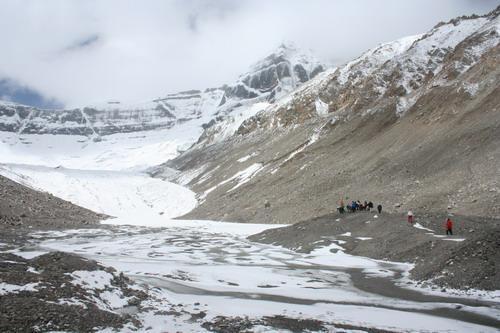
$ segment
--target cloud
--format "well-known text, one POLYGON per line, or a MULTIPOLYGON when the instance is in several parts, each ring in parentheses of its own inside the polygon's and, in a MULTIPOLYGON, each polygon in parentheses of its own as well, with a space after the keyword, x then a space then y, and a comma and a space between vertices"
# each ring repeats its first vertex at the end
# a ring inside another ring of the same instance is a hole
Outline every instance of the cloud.
POLYGON ((67 51, 76 51, 80 50, 84 48, 90 47, 95 44, 99 41, 99 37, 97 34, 93 34, 86 37, 84 38, 76 41, 71 45, 70 45, 64 50, 67 51))
POLYGON ((50 109, 57 108, 61 108, 64 106, 57 101, 53 99, 48 99, 41 95, 36 91, 29 87, 21 85, 17 82, 13 80, 9 79, 0 79, 0 100, 5 101, 9 101, 16 102, 28 105, 36 106, 42 108, 46 108, 50 109))
POLYGON ((72 107, 113 99, 132 101, 149 99, 180 90, 207 88, 232 82, 254 62, 268 54, 284 40, 291 40, 301 47, 312 49, 321 60, 337 64, 347 61, 379 43, 426 31, 438 22, 463 14, 488 12, 498 3, 494 0, 406 0, 312 0, 308 1, 290 0, 173 0, 169 1, 95 0, 2 0, 0 4, 0 21, 5 28, 1 29, 0 78, 8 77, 36 89, 48 99, 54 98, 72 107))

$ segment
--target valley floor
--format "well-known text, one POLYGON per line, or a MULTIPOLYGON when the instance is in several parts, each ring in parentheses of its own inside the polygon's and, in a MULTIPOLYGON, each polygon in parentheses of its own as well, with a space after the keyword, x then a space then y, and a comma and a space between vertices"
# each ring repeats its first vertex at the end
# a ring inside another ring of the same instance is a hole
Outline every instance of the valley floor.
MULTIPOLYGON (((218 222, 169 220, 163 228, 131 226, 106 226, 82 229, 32 231, 24 245, 2 244, 2 265, 21 266, 18 275, 42 275, 51 269, 40 264, 45 256, 53 256, 55 251, 77 254, 114 269, 110 271, 93 264, 91 268, 75 266, 63 274, 70 279, 62 283, 74 285, 84 290, 69 297, 50 281, 42 279, 20 285, 13 283, 0 283, 0 293, 12 298, 11 302, 21 297, 44 298, 47 289, 53 288, 55 294, 61 293, 60 298, 50 299, 52 303, 97 310, 116 315, 127 314, 131 317, 121 322, 125 325, 118 331, 146 330, 150 332, 178 331, 185 332, 200 332, 208 328, 220 332, 228 332, 219 325, 234 325, 234 333, 245 327, 257 332, 275 331, 281 325, 283 332, 294 331, 293 326, 319 331, 345 327, 370 332, 375 328, 381 331, 464 332, 495 332, 500 323, 500 295, 496 292, 485 292, 473 296, 425 295, 398 285, 413 265, 383 261, 345 254, 337 243, 321 246, 309 253, 302 253, 275 246, 252 242, 246 238, 250 234, 269 229, 269 225, 236 224, 218 222), (126 293, 133 289, 146 295, 139 301, 126 293), (117 285, 119 271, 131 280, 117 285)), ((112 330, 96 320, 96 329, 105 332, 112 330)), ((127 222, 118 220, 113 223, 127 222)))
POLYGON ((70 169, 64 166, 32 165, 20 157, 19 164, 5 163, 0 165, 0 174, 31 188, 48 192, 85 208, 80 208, 41 192, 24 193, 10 183, 2 186, 2 213, 0 223, 0 331, 203 332, 276 332, 327 331, 354 332, 497 332, 500 325, 500 297, 496 264, 498 239, 488 240, 495 235, 499 221, 457 217, 457 236, 444 237, 439 229, 442 217, 417 218, 418 225, 408 226, 398 216, 363 213, 342 216, 332 215, 289 226, 172 219, 192 209, 196 203, 195 194, 182 186, 152 178, 133 169, 121 170, 70 169), (453 290, 452 280, 431 274, 437 272, 457 274, 454 268, 464 266, 483 267, 485 274, 472 270, 472 276, 493 279, 491 283, 479 283, 465 274, 458 287, 464 289, 464 283, 471 283, 469 291, 453 290), (491 258, 486 263, 463 260, 468 252, 474 258, 491 258), (454 264, 434 253, 453 253, 454 264), (98 224, 98 217, 88 209, 111 217, 98 224), (53 223, 48 227, 36 217, 44 215, 53 223), (71 215, 72 210, 85 218, 80 220, 71 215), (427 287, 412 280, 426 280, 427 287), (66 213, 53 215, 64 207, 66 213), (480 222, 482 228, 472 228, 480 222))

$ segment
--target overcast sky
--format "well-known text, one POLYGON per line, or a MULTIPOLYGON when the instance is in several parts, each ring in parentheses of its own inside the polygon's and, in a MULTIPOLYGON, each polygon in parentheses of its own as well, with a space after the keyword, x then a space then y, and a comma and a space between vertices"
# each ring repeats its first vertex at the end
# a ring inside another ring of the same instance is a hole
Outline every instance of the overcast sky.
POLYGON ((427 31, 440 21, 466 14, 487 12, 500 4, 499 0, 244 0, 174 0, 170 1, 140 0, 135 1, 119 0, 0 0, 0 78, 35 90, 47 98, 54 98, 67 106, 78 106, 114 99, 129 101, 145 100, 181 90, 215 87, 232 82, 253 63, 268 54, 283 41, 292 41, 300 47, 312 50, 320 60, 334 64, 347 61, 379 43, 427 31))

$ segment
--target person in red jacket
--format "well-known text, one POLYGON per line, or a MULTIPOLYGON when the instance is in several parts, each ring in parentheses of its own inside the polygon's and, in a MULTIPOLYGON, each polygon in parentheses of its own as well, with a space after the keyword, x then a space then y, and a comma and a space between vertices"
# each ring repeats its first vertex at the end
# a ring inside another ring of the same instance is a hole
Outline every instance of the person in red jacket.
POLYGON ((449 218, 448 217, 445 224, 446 230, 446 235, 453 235, 453 230, 452 232, 453 224, 453 223, 451 219, 449 218))

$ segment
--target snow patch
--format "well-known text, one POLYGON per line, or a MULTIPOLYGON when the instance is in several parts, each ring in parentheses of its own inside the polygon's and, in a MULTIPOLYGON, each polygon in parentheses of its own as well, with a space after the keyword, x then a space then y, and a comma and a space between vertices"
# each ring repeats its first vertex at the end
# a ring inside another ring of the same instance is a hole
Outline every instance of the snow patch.
POLYGON ((38 291, 35 287, 39 287, 39 283, 29 283, 25 285, 17 285, 0 282, 0 295, 5 295, 11 293, 17 293, 25 291, 33 292, 37 292, 38 291))
POLYGON ((237 160, 238 162, 242 163, 248 160, 253 157, 254 157, 258 155, 258 153, 254 152, 241 158, 237 160))
POLYGON ((324 116, 328 115, 329 109, 329 108, 328 104, 324 102, 318 97, 315 102, 315 106, 317 114, 320 116, 324 116))
POLYGON ((37 257, 48 253, 49 252, 41 251, 28 251, 10 250, 6 252, 9 252, 26 259, 30 260, 37 257))
POLYGON ((416 228, 432 232, 436 232, 434 230, 424 227, 419 223, 417 223, 419 222, 415 223, 412 225, 416 228))
POLYGON ((260 172, 265 166, 261 163, 254 163, 245 169, 238 172, 229 178, 210 188, 206 190, 203 194, 199 196, 199 200, 201 201, 205 200, 206 196, 213 191, 219 187, 230 182, 235 181, 238 183, 226 192, 230 192, 238 188, 248 182, 260 172))
POLYGON ((452 241, 458 242, 462 242, 465 241, 465 238, 443 238, 443 240, 452 241))
POLYGON ((265 166, 261 163, 255 163, 250 166, 244 170, 237 173, 233 176, 219 185, 221 185, 230 181, 236 180, 237 184, 227 192, 230 192, 248 182, 260 172, 264 167, 265 166))
POLYGON ((477 93, 479 89, 479 84, 477 83, 470 83, 464 82, 462 85, 463 88, 465 92, 466 92, 472 97, 474 97, 477 93))
POLYGON ((71 273, 65 273, 74 279, 70 282, 76 286, 80 286, 85 289, 92 290, 104 290, 108 287, 111 286, 111 282, 113 278, 113 275, 104 271, 75 271, 71 273))

